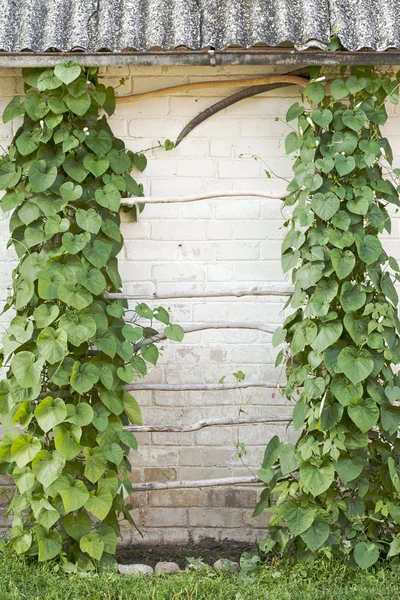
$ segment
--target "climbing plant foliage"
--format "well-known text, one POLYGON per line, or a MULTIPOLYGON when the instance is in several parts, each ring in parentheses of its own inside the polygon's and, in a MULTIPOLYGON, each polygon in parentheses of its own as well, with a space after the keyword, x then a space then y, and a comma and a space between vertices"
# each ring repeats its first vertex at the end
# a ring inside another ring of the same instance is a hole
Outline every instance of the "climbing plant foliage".
POLYGON ((10 508, 14 518, 9 540, 16 552, 45 561, 60 556, 65 570, 82 570, 113 566, 121 518, 133 523, 127 501, 131 493, 129 451, 137 447, 136 438, 123 426, 142 423, 140 409, 135 399, 123 386, 146 374, 148 364, 155 365, 160 351, 151 340, 158 333, 153 327, 154 319, 165 325, 164 334, 172 340, 181 341, 184 331, 177 325, 171 324, 168 312, 162 307, 151 310, 146 304, 139 304, 132 315, 124 301, 106 299, 104 292, 117 292, 122 286, 116 257, 122 247, 119 211, 122 197, 143 195, 142 187, 130 175, 130 170, 142 171, 146 165, 145 156, 127 151, 122 141, 115 138, 102 111, 111 116, 115 106, 114 89, 98 83, 96 68, 83 69, 71 61, 49 69, 24 69, 25 99, 14 98, 4 111, 4 123, 22 115, 23 121, 7 153, 0 161, 0 189, 6 192, 0 202, 2 211, 11 212, 9 245, 13 246, 20 260, 13 272, 12 293, 5 308, 15 311, 10 325, 3 337, 3 364, 8 374, 0 383, 0 411, 2 428, 7 431, 0 442, 0 472, 11 475, 17 487, 10 508))
POLYGON ((400 362, 400 324, 397 312, 398 300, 395 283, 400 280, 398 263, 384 251, 379 235, 391 231, 390 209, 400 206, 396 177, 400 172, 392 169, 392 150, 379 128, 387 122, 386 101, 397 104, 400 79, 368 68, 354 68, 350 75, 334 79, 329 85, 318 69, 311 69, 313 78, 305 91, 304 104, 294 103, 287 112, 287 122, 294 126, 286 139, 286 153, 295 153, 294 176, 287 189, 292 194, 283 202, 291 211, 291 217, 285 224, 288 230, 282 246, 282 265, 285 272, 291 271, 294 291, 287 304, 293 311, 273 336, 274 346, 284 345, 277 358, 277 366, 283 362, 286 368, 287 383, 284 392, 287 398, 296 400, 293 413, 293 427, 301 433, 296 444, 281 442, 275 435, 268 444, 259 476, 266 484, 255 514, 267 509, 272 513, 268 538, 260 545, 264 551, 280 551, 292 547, 299 553, 342 554, 361 568, 368 568, 380 558, 400 555, 400 441, 397 436, 400 420, 400 381, 396 367, 400 362))

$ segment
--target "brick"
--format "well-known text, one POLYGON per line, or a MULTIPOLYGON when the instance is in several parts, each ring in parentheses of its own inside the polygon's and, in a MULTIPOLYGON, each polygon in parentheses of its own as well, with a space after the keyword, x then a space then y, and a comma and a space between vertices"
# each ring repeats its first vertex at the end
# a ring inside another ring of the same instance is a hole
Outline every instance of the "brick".
POLYGON ((158 507, 156 508, 149 508, 144 524, 149 527, 182 527, 186 526, 188 521, 186 508, 162 508, 158 507))
POLYGON ((199 304, 193 307, 193 320, 199 322, 206 322, 213 323, 217 321, 228 321, 229 306, 225 303, 211 302, 209 301, 203 304, 199 304))
POLYGON ((237 528, 242 526, 243 518, 243 511, 240 509, 231 509, 228 511, 225 509, 217 508, 211 507, 213 508, 192 508, 189 512, 188 518, 190 526, 210 528, 219 527, 237 528))
POLYGON ((176 479, 176 469, 172 468, 161 469, 155 468, 144 468, 144 482, 154 482, 158 481, 163 482, 176 479))
POLYGON ((254 508, 258 499, 258 490, 254 488, 241 488, 235 487, 226 489, 218 488, 208 488, 205 492, 205 500, 208 506, 215 507, 238 508, 254 508))
POLYGON ((233 237, 233 223, 226 221, 212 221, 206 224, 206 237, 211 240, 230 239, 233 237))
POLYGON ((212 160, 207 160, 191 159, 193 160, 179 159, 177 166, 177 177, 215 177, 215 162, 212 160))
POLYGON ((260 176, 261 171, 261 167, 259 161, 251 160, 251 161, 243 159, 243 160, 220 161, 218 167, 218 174, 220 178, 236 179, 236 178, 240 179, 246 177, 256 177, 260 176))
POLYGON ((250 260, 257 259, 259 255, 259 242, 240 242, 236 241, 224 242, 220 242, 216 247, 216 260, 250 260))
MULTIPOLYGON (((194 544, 204 545, 205 547, 210 544, 213 545, 221 539, 221 530, 216 528, 205 528, 196 526, 190 530, 191 539, 194 544)), ((190 519, 191 509, 189 509, 189 517, 190 519)))
POLYGON ((11 527, 11 520, 10 518, 6 516, 6 508, 0 507, 0 527, 11 527))
POLYGON ((212 157, 225 158, 229 158, 232 154, 233 144, 224 140, 210 140, 210 154, 212 157))
POLYGON ((183 529, 182 527, 176 528, 166 527, 163 532, 163 543, 166 545, 178 545, 178 544, 183 546, 189 544, 190 540, 190 533, 188 529, 183 529))
POLYGON ((156 116, 155 118, 143 118, 129 121, 129 135, 133 137, 157 137, 160 139, 169 137, 173 139, 177 136, 186 123, 185 123, 184 119, 170 118, 167 119, 156 116))
POLYGON ((233 199, 235 198, 227 200, 220 200, 216 206, 216 214, 215 212, 216 219, 227 219, 232 220, 236 219, 240 220, 245 219, 259 219, 260 215, 260 202, 257 198, 245 199, 233 199))
POLYGON ((182 489, 174 490, 157 490, 150 492, 149 496, 150 506, 159 507, 189 507, 193 506, 198 507, 205 505, 205 495, 202 489, 185 489, 183 486, 182 489))
POLYGON ((154 239, 161 240, 174 240, 178 241, 189 240, 202 240, 205 236, 205 223, 184 220, 166 224, 161 221, 154 221, 152 224, 152 235, 154 239))
POLYGON ((214 119, 207 120, 194 129, 191 133, 192 136, 197 137, 203 137, 212 139, 217 138, 237 138, 240 134, 240 125, 238 119, 220 119, 217 127, 214 119))
MULTIPOLYGON (((233 446, 229 447, 220 447, 217 445, 211 448, 209 447, 204 448, 204 450, 202 462, 203 466, 212 467, 217 467, 229 465, 233 464, 237 462, 237 454, 235 449, 233 446)), ((219 436, 217 434, 214 438, 216 444, 220 444, 219 436)), ((236 430, 237 428, 232 427, 232 430, 236 430)))

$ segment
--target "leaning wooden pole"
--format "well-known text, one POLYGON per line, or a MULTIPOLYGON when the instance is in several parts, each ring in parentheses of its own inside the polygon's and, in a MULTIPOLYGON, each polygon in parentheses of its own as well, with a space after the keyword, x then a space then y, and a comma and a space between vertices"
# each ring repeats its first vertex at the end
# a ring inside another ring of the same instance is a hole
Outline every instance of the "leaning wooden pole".
POLYGON ((213 80, 187 83, 175 86, 171 86, 138 94, 123 96, 118 96, 116 99, 117 104, 130 103, 156 97, 205 89, 224 89, 230 87, 242 87, 280 83, 298 85, 305 88, 309 83, 309 79, 294 75, 286 74, 284 75, 272 75, 256 78, 252 78, 228 80, 213 80))

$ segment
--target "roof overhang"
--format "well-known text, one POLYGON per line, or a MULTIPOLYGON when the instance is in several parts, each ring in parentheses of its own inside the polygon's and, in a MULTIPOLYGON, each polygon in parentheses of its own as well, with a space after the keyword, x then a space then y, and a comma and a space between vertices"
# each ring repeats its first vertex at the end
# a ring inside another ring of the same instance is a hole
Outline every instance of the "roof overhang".
POLYGON ((219 51, 211 50, 205 50, 195 51, 189 50, 125 52, 118 53, 106 52, 47 52, 43 53, 23 52, 14 53, 0 52, 0 67, 50 67, 62 61, 71 60, 86 66, 97 66, 101 67, 126 65, 131 66, 218 66, 241 65, 270 65, 299 66, 320 65, 331 66, 370 65, 381 66, 400 65, 400 50, 390 50, 382 52, 374 51, 337 51, 309 50, 299 51, 294 49, 276 48, 260 49, 254 48, 249 50, 233 49, 219 51))

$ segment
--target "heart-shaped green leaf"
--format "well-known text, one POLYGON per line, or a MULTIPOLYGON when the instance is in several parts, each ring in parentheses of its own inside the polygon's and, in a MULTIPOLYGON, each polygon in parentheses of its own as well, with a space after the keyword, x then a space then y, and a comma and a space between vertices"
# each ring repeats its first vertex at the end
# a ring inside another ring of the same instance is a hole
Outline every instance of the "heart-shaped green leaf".
POLYGON ((66 304, 75 308, 81 310, 87 307, 93 300, 92 296, 82 285, 71 283, 62 283, 58 288, 58 296, 60 300, 66 304))
POLYGON ((330 85, 330 92, 333 97, 335 100, 339 100, 345 97, 349 94, 349 89, 346 84, 342 79, 337 79, 333 81, 332 81, 330 85))
POLYGON ((32 462, 32 468, 36 478, 45 488, 50 486, 61 474, 66 462, 65 460, 56 450, 51 453, 46 450, 42 450, 36 454, 36 455, 32 462))
POLYGON ((332 171, 333 167, 334 168, 335 164, 333 159, 329 157, 321 159, 317 159, 315 163, 318 169, 324 173, 327 174, 332 171))
POLYGON ((99 372, 95 365, 90 363, 81 363, 76 361, 73 368, 70 381, 71 385, 79 394, 83 394, 89 391, 96 384, 99 379, 99 372))
POLYGON ((374 543, 358 542, 354 548, 354 559, 358 566, 362 569, 368 569, 378 561, 380 552, 378 547, 374 543))
POLYGON ((88 269, 82 272, 80 279, 80 283, 88 290, 95 295, 99 295, 104 292, 107 284, 105 278, 99 269, 92 268, 94 269, 88 269))
POLYGON ((99 232, 102 222, 102 218, 94 209, 90 208, 89 210, 78 209, 76 212, 76 221, 79 227, 84 230, 90 233, 96 234, 99 232))
POLYGON ((96 322, 92 317, 79 312, 68 311, 61 316, 58 325, 59 329, 65 331, 67 336, 68 342, 75 346, 79 346, 96 335, 96 322))
POLYGON ((66 232, 62 237, 62 242, 63 246, 68 253, 73 255, 78 253, 85 247, 88 242, 88 237, 84 234, 80 234, 74 235, 70 232, 66 232))
POLYGON ((77 97, 73 96, 72 94, 68 94, 64 99, 67 106, 72 112, 79 116, 83 116, 89 109, 91 104, 91 99, 89 94, 86 92, 81 95, 77 97))
POLYGON ((340 176, 344 176, 348 174, 354 170, 356 165, 353 157, 351 156, 346 157, 340 154, 335 157, 335 166, 340 176))
POLYGON ((83 182, 89 173, 87 169, 84 167, 83 162, 77 155, 73 154, 69 154, 64 161, 63 166, 66 173, 73 179, 79 183, 83 182))
POLYGON ((400 387, 396 386, 386 386, 385 390, 385 394, 391 404, 395 404, 393 403, 396 402, 400 399, 400 387))
POLYGON ((314 194, 312 198, 311 206, 313 210, 322 220, 326 221, 330 220, 333 216, 339 209, 340 205, 340 201, 338 197, 331 192, 329 192, 325 194, 320 193, 314 194))
POLYGON ((305 91, 306 96, 313 102, 317 104, 321 102, 325 98, 326 92, 325 87, 321 83, 315 82, 307 85, 305 91))
POLYGON ((46 433, 65 419, 67 412, 64 401, 62 399, 58 398, 47 397, 39 403, 34 412, 37 421, 41 429, 46 433))
POLYGON ((92 522, 89 515, 85 512, 79 512, 75 515, 71 514, 66 515, 63 520, 63 525, 65 530, 67 534, 75 540, 78 541, 85 535, 89 533, 92 527, 92 522))
POLYGON ((108 158, 104 157, 97 157, 91 154, 87 154, 84 159, 83 163, 85 168, 90 172, 96 177, 99 177, 105 173, 109 167, 110 164, 108 158))
POLYGON ((355 385, 363 381, 370 375, 374 368, 374 363, 369 352, 365 350, 358 350, 352 347, 347 347, 340 351, 338 358, 338 366, 342 373, 344 373, 349 380, 355 385))
POLYGON ((339 279, 343 279, 347 277, 354 269, 356 260, 354 254, 349 250, 342 251, 341 249, 333 248, 330 253, 332 265, 339 279))
POLYGON ((83 190, 80 185, 76 185, 72 182, 66 182, 60 186, 60 193, 63 199, 68 202, 77 200, 82 196, 83 190))
POLYGON ((65 332, 61 330, 56 330, 50 327, 45 327, 40 333, 37 339, 37 348, 41 357, 46 360, 49 364, 53 364, 62 360, 68 353, 67 336, 65 332))
POLYGON ((32 190, 35 192, 41 192, 46 190, 52 186, 56 179, 57 175, 57 168, 54 166, 48 166, 44 160, 39 160, 33 162, 30 167, 28 173, 29 179, 32 186, 32 190))
POLYGON ((357 147, 358 143, 358 139, 356 133, 350 131, 346 131, 343 133, 340 131, 333 133, 332 140, 332 145, 335 152, 348 154, 352 154, 357 147))
POLYGON ((333 118, 332 112, 328 109, 322 109, 324 110, 316 109, 312 111, 311 116, 312 120, 319 126, 323 128, 325 128, 332 122, 333 118))
POLYGON ((367 116, 364 111, 359 108, 354 110, 349 109, 344 112, 342 116, 343 123, 350 129, 357 132, 363 127, 367 120, 367 116))
POLYGON ((85 140, 87 147, 94 152, 97 156, 105 155, 111 150, 112 146, 112 140, 110 136, 106 131, 102 130, 97 131, 93 129, 89 133, 85 140))
POLYGON ((286 121, 289 122, 301 116, 304 112, 304 107, 302 106, 297 102, 296 102, 289 108, 286 114, 286 121))
POLYGON ((382 245, 378 238, 372 235, 367 234, 363 237, 361 241, 358 242, 356 237, 357 248, 359 256, 363 262, 369 265, 375 262, 379 258, 383 251, 382 245))
POLYGON ((110 210, 114 212, 118 211, 120 206, 121 196, 118 190, 111 184, 106 184, 103 189, 96 190, 95 194, 96 202, 101 206, 110 210))
POLYGON ((332 381, 331 388, 332 393, 335 397, 343 406, 347 406, 353 402, 358 400, 362 398, 363 392, 363 387, 361 383, 355 384, 355 385, 350 381, 343 375, 335 375, 332 381))

